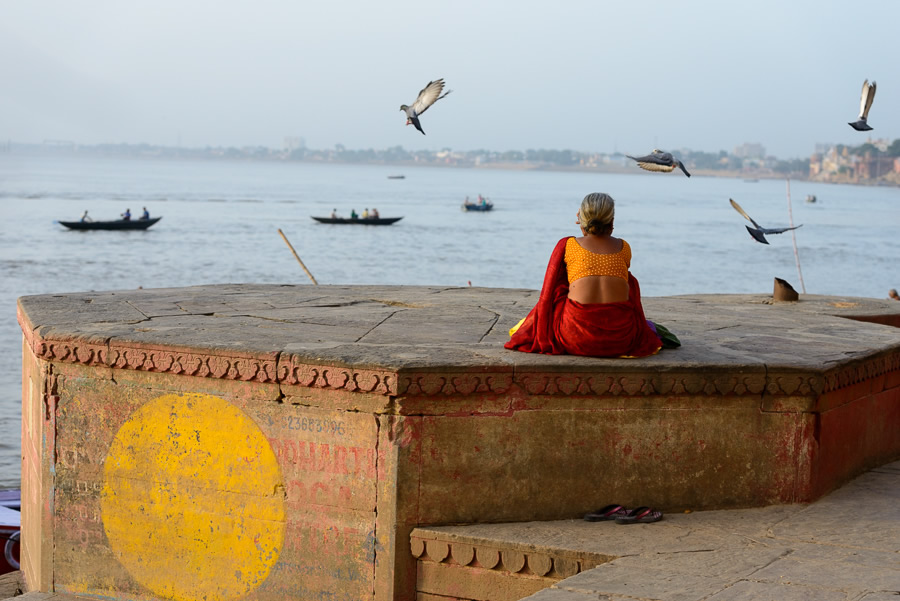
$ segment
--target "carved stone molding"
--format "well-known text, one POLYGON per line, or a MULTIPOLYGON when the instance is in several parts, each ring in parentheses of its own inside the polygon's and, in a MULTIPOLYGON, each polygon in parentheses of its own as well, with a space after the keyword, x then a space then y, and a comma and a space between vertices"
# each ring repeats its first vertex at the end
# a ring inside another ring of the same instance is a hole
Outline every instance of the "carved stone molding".
POLYGON ((345 367, 308 365, 297 362, 293 357, 266 357, 234 356, 165 349, 95 344, 77 340, 58 341, 35 338, 30 345, 36 356, 47 361, 60 361, 85 365, 199 377, 268 383, 281 383, 308 387, 337 389, 352 392, 365 392, 386 395, 397 395, 397 379, 395 373, 345 367))
POLYGON ((32 346, 33 351, 37 357, 49 361, 61 361, 91 366, 95 365, 108 366, 108 346, 92 344, 81 341, 56 341, 37 339, 32 346))
POLYGON ((848 366, 843 366, 824 374, 824 392, 830 392, 865 381, 900 369, 900 354, 886 355, 848 366))
POLYGON ((424 539, 413 536, 410 540, 411 553, 418 561, 438 563, 506 572, 513 574, 531 574, 543 577, 561 579, 573 576, 587 567, 592 567, 612 559, 611 557, 577 557, 549 552, 502 548, 486 545, 431 539, 424 539))
POLYGON ((900 370, 900 354, 888 354, 838 367, 824 373, 722 373, 682 372, 611 374, 607 373, 495 372, 398 373, 373 369, 305 364, 301 357, 284 354, 258 357, 208 353, 96 343, 82 340, 60 340, 44 339, 32 332, 26 339, 36 356, 47 361, 60 361, 85 365, 264 383, 275 383, 391 396, 432 397, 479 394, 503 395, 514 389, 535 396, 719 396, 728 395, 817 396, 900 370))
POLYGON ((790 374, 792 375, 775 374, 769 376, 769 380, 765 387, 766 391, 769 395, 782 396, 808 396, 812 395, 817 396, 822 393, 825 385, 823 377, 811 377, 800 375, 790 374))
POLYGON ((432 396, 467 395, 475 393, 484 393, 503 394, 511 388, 513 383, 513 373, 455 373, 449 372, 442 374, 433 373, 415 374, 404 374, 400 376, 399 393, 411 396, 432 396))
POLYGON ((599 374, 573 374, 528 373, 517 375, 516 380, 529 395, 600 396, 670 396, 759 395, 767 388, 766 378, 762 373, 755 374, 654 373, 621 375, 599 374))
POLYGON ((391 372, 324 365, 310 365, 299 362, 292 356, 283 356, 278 359, 277 372, 277 381, 281 383, 308 387, 337 389, 352 392, 362 392, 386 395, 397 395, 397 376, 391 372))
POLYGON ((114 347, 109 352, 107 365, 114 368, 192 376, 245 381, 255 381, 263 383, 275 382, 276 366, 274 359, 266 359, 203 354, 161 349, 122 348, 114 347))

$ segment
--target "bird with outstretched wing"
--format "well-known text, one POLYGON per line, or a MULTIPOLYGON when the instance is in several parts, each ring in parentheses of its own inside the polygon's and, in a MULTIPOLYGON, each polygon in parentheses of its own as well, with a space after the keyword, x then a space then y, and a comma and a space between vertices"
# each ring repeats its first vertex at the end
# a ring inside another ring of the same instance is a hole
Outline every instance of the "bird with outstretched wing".
POLYGON ((672 172, 676 166, 688 177, 692 177, 686 169, 681 161, 674 158, 672 154, 654 148, 651 154, 640 157, 634 157, 626 154, 626 157, 636 161, 639 167, 648 171, 665 172, 672 172))
POLYGON ((761 226, 747 214, 737 202, 732 199, 728 199, 734 209, 753 224, 753 229, 749 226, 745 226, 752 237, 757 241, 764 244, 770 244, 765 237, 766 234, 778 234, 799 228, 802 224, 797 226, 780 228, 766 228, 761 226))
POLYGON ((425 135, 419 120, 419 116, 423 113, 438 100, 442 99, 452 92, 452 89, 442 94, 444 86, 444 80, 441 78, 430 82, 420 91, 416 100, 411 106, 405 104, 401 105, 400 110, 405 112, 407 116, 407 120, 406 125, 413 124, 418 131, 425 135))

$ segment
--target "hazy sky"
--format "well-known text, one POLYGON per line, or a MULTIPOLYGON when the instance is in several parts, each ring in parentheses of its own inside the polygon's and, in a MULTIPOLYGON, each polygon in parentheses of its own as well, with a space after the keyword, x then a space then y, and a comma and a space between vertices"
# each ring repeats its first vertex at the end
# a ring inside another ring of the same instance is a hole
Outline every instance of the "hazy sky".
POLYGON ((302 136, 310 148, 328 148, 339 142, 350 148, 507 149, 548 148, 588 151, 642 153, 653 149, 730 150, 744 142, 759 142, 779 157, 809 156, 816 141, 860 145, 868 136, 847 126, 858 114, 860 89, 865 78, 879 82, 869 120, 875 137, 900 138, 899 1, 798 1, 527 1, 455 0, 451 2, 299 0, 139 0, 23 1, 0 0, 0 139, 27 142, 62 139, 86 143, 141 143, 192 146, 282 146, 285 136, 302 136), (427 137, 406 126, 399 105, 412 102, 425 83, 441 76, 454 91, 421 117, 427 137))

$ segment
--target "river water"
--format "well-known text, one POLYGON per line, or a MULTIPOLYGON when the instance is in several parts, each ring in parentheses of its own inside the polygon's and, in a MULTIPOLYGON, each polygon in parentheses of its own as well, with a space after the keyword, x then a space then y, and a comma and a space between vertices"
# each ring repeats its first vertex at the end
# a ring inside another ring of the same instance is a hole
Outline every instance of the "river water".
MULTIPOLYGON (((21 333, 16 320, 16 297, 33 294, 231 283, 310 283, 276 230, 281 227, 319 283, 468 286, 539 288, 551 249, 560 237, 579 233, 573 221, 582 196, 591 191, 608 191, 617 201, 616 235, 627 239, 633 248, 632 269, 646 296, 704 293, 771 293, 775 275, 800 288, 790 233, 770 237, 770 246, 754 242, 744 228, 746 222, 727 202, 732 197, 763 226, 788 225, 785 181, 716 178, 670 174, 624 174, 262 162, 188 161, 23 155, 0 153, 0 488, 19 485, 21 333), (73 232, 54 221, 77 220, 85 209, 95 219, 114 219, 128 207, 136 217, 144 206, 163 220, 145 232, 73 232), (404 216, 395 226, 377 227, 321 225, 309 216, 375 208, 385 217, 404 216), (465 213, 459 208, 463 198, 487 195, 497 207, 489 213, 465 213), (387 179, 401 173, 406 179, 387 179)), ((900 189, 792 182, 793 221, 804 225, 795 233, 807 292, 884 298, 891 287, 900 287, 896 257, 897 228, 900 223, 900 189), (819 202, 803 202, 812 193, 819 202)))

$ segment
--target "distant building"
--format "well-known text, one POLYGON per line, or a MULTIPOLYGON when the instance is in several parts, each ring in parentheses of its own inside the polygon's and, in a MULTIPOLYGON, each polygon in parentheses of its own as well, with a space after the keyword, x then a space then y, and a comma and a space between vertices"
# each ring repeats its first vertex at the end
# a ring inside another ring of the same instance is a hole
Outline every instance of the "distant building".
MULTIPOLYGON (((816 150, 827 147, 824 152, 812 154, 809 162, 809 176, 811 180, 831 182, 860 183, 870 182, 889 183, 900 183, 900 158, 879 155, 873 156, 873 151, 866 151, 863 155, 855 154, 859 149, 851 152, 851 147, 831 145, 817 145, 816 150)), ((874 140, 870 139, 866 142, 877 149, 882 147, 886 148, 890 145, 884 140, 874 140)))
POLYGON ((814 154, 810 157, 809 170, 809 178, 820 181, 851 181, 856 171, 857 157, 850 154, 847 147, 843 147, 839 153, 836 145, 817 145, 817 150, 823 150, 814 154))
POLYGON ((809 177, 814 180, 822 171, 822 155, 818 152, 810 156, 809 169, 809 177))
POLYGON ((50 148, 71 150, 76 148, 76 145, 74 141, 66 140, 53 140, 50 139, 42 141, 45 148, 50 148))
POLYGON ((305 140, 303 137, 293 136, 289 136, 284 138, 284 150, 288 152, 292 152, 292 151, 306 148, 305 140))
POLYGON ((857 161, 855 173, 857 180, 877 179, 893 171, 895 166, 895 161, 894 157, 890 157, 878 156, 874 157, 867 153, 865 157, 857 161))
POLYGON ((763 159, 765 156, 765 149, 760 143, 745 143, 734 148, 733 155, 742 159, 763 159))
POLYGON ((881 152, 885 152, 891 144, 891 140, 886 138, 880 139, 876 139, 868 138, 867 143, 871 144, 881 152))

